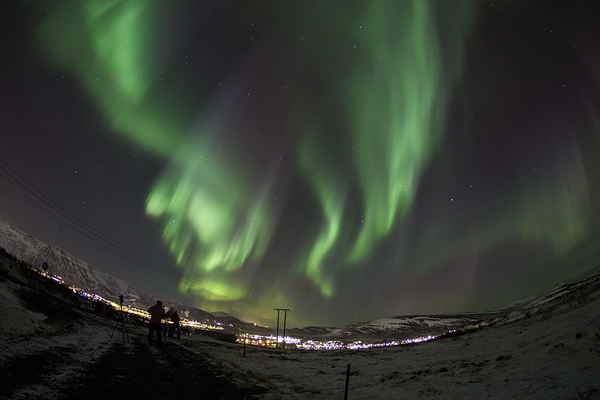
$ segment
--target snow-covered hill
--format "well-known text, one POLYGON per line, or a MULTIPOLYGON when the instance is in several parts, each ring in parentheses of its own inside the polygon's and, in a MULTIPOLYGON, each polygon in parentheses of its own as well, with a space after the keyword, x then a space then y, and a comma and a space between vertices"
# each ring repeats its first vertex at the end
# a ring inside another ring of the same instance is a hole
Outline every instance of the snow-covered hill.
POLYGON ((0 219, 0 247, 2 247, 17 258, 21 260, 29 260, 36 257, 40 249, 46 245, 28 234, 11 225, 2 219, 0 219))
POLYGON ((28 263, 41 271, 44 262, 48 267, 47 272, 53 275, 60 276, 66 284, 78 287, 90 293, 98 294, 112 300, 117 299, 121 294, 130 304, 141 299, 149 299, 153 297, 149 294, 133 288, 126 282, 104 273, 94 270, 85 262, 53 245, 48 245, 17 229, 5 221, 0 219, 0 246, 17 258, 28 263))

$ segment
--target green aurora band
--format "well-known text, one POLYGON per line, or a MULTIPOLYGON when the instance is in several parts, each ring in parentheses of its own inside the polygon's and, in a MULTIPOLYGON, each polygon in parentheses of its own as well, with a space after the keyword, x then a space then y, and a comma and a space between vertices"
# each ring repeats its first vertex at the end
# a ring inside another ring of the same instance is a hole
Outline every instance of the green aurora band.
MULTIPOLYGON (((305 234, 288 239, 283 256, 269 257, 274 241, 283 241, 279 234, 290 188, 280 191, 273 178, 276 172, 253 173, 247 164, 235 162, 236 154, 224 144, 228 104, 234 114, 239 103, 227 98, 213 98, 209 87, 199 96, 226 109, 221 115, 208 106, 199 115, 168 101, 167 80, 173 58, 167 40, 161 39, 162 13, 169 5, 159 1, 136 2, 91 0, 72 3, 50 14, 39 31, 41 42, 59 64, 79 73, 82 83, 113 124, 113 131, 171 161, 148 195, 146 213, 163 224, 163 238, 187 278, 180 283, 180 290, 194 297, 198 307, 238 313, 247 320, 271 321, 273 306, 298 308, 298 318, 310 318, 312 308, 328 299, 338 308, 345 301, 334 278, 347 273, 360 275, 373 256, 414 228, 410 217, 423 175, 443 142, 447 109, 462 79, 464 43, 475 16, 475 2, 452 3, 418 0, 402 2, 372 2, 350 12, 346 1, 330 2, 332 14, 344 16, 339 18, 316 17, 327 33, 341 38, 331 43, 318 43, 304 50, 314 70, 329 68, 320 59, 330 46, 348 48, 351 55, 342 64, 343 88, 328 97, 327 105, 335 104, 345 135, 341 142, 330 138, 327 126, 318 119, 295 125, 296 163, 294 173, 304 182, 318 208, 318 222, 302 229, 305 234), (261 282, 266 260, 277 258, 285 267, 270 284, 261 282), (343 157, 352 159, 350 164, 341 161, 343 157)), ((570 169, 556 168, 553 180, 546 180, 539 189, 517 199, 500 196, 494 201, 496 212, 432 252, 423 244, 435 240, 435 232, 424 230, 414 248, 414 258, 401 250, 389 256, 381 275, 398 279, 421 279, 440 267, 471 253, 475 242, 481 255, 502 244, 548 242, 558 257, 565 254, 588 234, 589 205, 582 200, 587 194, 585 175, 575 144, 559 165, 572 165, 570 169), (547 202, 543 193, 566 189, 563 196, 547 202), (396 267, 406 275, 390 272, 396 267)), ((444 292, 431 297, 432 303, 443 298, 451 307, 463 305, 465 300, 444 292)), ((423 225, 436 225, 437 215, 425 215, 423 225)), ((531 184, 524 182, 511 189, 517 191, 531 184)), ((355 312, 362 317, 372 308, 355 312)), ((303 99, 298 107, 310 107, 303 99)))
POLYGON ((432 3, 422 1, 398 2, 392 18, 387 7, 373 7, 364 13, 362 26, 358 20, 353 24, 361 29, 357 39, 357 47, 364 50, 355 56, 360 60, 353 65, 348 82, 351 89, 343 100, 350 118, 351 156, 354 161, 352 174, 357 180, 364 210, 357 238, 339 238, 344 217, 344 206, 348 197, 345 188, 335 190, 332 183, 343 181, 343 171, 336 171, 328 177, 328 158, 319 152, 322 144, 316 137, 324 135, 322 130, 307 136, 307 143, 301 150, 301 156, 305 159, 303 168, 322 204, 326 225, 301 264, 310 278, 320 286, 322 295, 329 297, 333 295, 332 285, 322 278, 321 269, 327 261, 326 257, 337 246, 350 250, 346 258, 349 265, 366 260, 374 250, 380 240, 388 235, 394 226, 400 222, 411 207, 421 175, 428 163, 432 153, 441 144, 446 106, 460 77, 462 54, 462 37, 466 32, 471 10, 462 7, 458 12, 464 19, 451 39, 454 54, 444 58, 432 3))

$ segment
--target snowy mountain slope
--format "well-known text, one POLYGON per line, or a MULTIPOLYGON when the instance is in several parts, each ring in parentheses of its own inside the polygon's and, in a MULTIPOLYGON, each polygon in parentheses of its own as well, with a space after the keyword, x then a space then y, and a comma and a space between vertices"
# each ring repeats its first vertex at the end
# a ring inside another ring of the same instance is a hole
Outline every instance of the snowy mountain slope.
MULTIPOLYGON (((119 303, 119 296, 123 296, 125 305, 145 310, 156 303, 157 297, 149 293, 131 287, 129 283, 102 272, 95 270, 86 263, 56 246, 46 244, 38 240, 0 219, 0 246, 16 258, 28 263, 41 271, 43 262, 48 264, 48 273, 58 276, 67 284, 80 288, 90 294, 95 294, 112 301, 119 303)), ((168 310, 176 309, 181 317, 210 325, 220 325, 230 331, 240 331, 244 328, 252 328, 253 324, 246 323, 228 315, 217 317, 205 311, 167 299, 161 299, 164 307, 168 310)))
POLYGON ((48 245, 17 229, 5 221, 0 219, 0 246, 17 258, 41 270, 44 262, 48 265, 48 273, 61 277, 65 283, 81 288, 90 293, 98 294, 113 300, 122 295, 130 302, 143 298, 150 299, 151 295, 142 291, 134 289, 126 282, 91 268, 88 264, 59 248, 53 245, 48 245))
POLYGON ((350 325, 338 328, 329 328, 309 327, 290 331, 290 335, 307 336, 328 341, 342 341, 347 342, 357 340, 381 341, 386 340, 402 340, 431 335, 436 336, 466 327, 480 324, 485 321, 491 321, 505 314, 491 312, 490 313, 445 315, 430 315, 400 316, 378 319, 370 322, 350 325))
POLYGON ((14 227, 2 219, 0 219, 0 247, 4 248, 19 259, 24 260, 30 259, 36 256, 40 248, 44 247, 45 244, 26 233, 14 227))

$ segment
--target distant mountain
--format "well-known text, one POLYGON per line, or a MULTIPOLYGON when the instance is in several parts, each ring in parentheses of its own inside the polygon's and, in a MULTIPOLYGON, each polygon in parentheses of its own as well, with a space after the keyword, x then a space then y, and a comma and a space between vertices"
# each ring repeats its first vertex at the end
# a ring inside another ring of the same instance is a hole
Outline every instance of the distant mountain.
POLYGON ((505 317, 506 312, 491 312, 489 313, 446 315, 429 315, 399 316, 379 319, 369 322, 353 324, 343 327, 307 327, 300 329, 293 329, 289 330, 290 335, 297 337, 309 337, 325 341, 332 341, 349 342, 361 340, 374 342, 381 341, 394 341, 412 339, 420 337, 437 336, 441 334, 463 329, 469 326, 475 326, 505 317))
POLYGON ((134 289, 126 282, 91 268, 88 264, 59 248, 53 245, 48 245, 19 230, 0 218, 0 246, 17 258, 41 270, 44 262, 48 265, 48 273, 61 277, 66 284, 78 287, 89 293, 97 294, 112 300, 118 300, 119 296, 123 295, 127 302, 136 302, 140 299, 152 299, 151 295, 145 292, 134 289))
POLYGON ((329 341, 337 341, 347 343, 354 341, 396 341, 429 336, 452 336, 488 327, 507 324, 529 319, 544 319, 550 316, 568 312, 600 298, 600 272, 574 282, 558 284, 543 295, 530 297, 497 310, 483 313, 468 313, 452 315, 433 315, 399 316, 380 319, 370 322, 352 324, 341 328, 331 327, 309 327, 288 329, 287 334, 294 337, 309 337, 314 340, 329 341))
MULTIPOLYGON (((156 297, 151 294, 131 287, 129 283, 102 272, 96 271, 83 261, 53 245, 48 245, 36 239, 30 235, 14 227, 0 218, 0 246, 16 258, 27 263, 41 271, 44 261, 48 266, 48 273, 58 276, 67 284, 81 289, 90 294, 95 294, 117 303, 121 294, 125 300, 123 304, 145 310, 156 303, 156 297)), ((239 320, 227 314, 216 316, 205 311, 166 299, 161 299, 166 310, 176 309, 181 317, 202 323, 221 326, 228 332, 245 332, 249 329, 255 330, 254 325, 239 320)))
POLYGON ((45 244, 31 236, 14 227, 2 219, 0 219, 0 247, 3 247, 8 252, 12 254, 19 259, 24 261, 36 256, 40 248, 45 246, 45 244))

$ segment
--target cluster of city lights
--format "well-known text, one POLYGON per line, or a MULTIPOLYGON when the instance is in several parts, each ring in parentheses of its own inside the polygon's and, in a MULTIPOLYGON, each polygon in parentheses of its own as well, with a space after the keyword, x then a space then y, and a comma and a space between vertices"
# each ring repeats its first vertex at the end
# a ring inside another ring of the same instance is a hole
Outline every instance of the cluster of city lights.
POLYGON ((267 336, 246 334, 238 336, 237 341, 239 343, 243 343, 251 345, 259 346, 276 347, 287 346, 300 348, 303 342, 299 339, 287 336, 285 337, 282 336, 276 337, 273 335, 267 336))
MULTIPOLYGON (((182 319, 180 323, 181 325, 185 326, 189 326, 193 328, 202 329, 219 330, 223 330, 224 328, 220 326, 209 325, 205 323, 201 323, 197 321, 191 320, 184 320, 182 319)), ((173 323, 170 320, 169 323, 173 323)))
MULTIPOLYGON (((150 319, 150 314, 145 310, 126 305, 122 305, 107 299, 105 299, 100 296, 83 292, 82 290, 75 287, 69 286, 74 292, 82 295, 95 301, 99 301, 109 305, 116 310, 129 314, 133 314, 148 320, 150 319)), ((222 326, 216 326, 192 320, 180 319, 180 326, 188 326, 192 328, 216 330, 223 330, 222 326)), ((172 320, 163 320, 163 323, 173 324, 172 320)))
MULTIPOLYGON (((45 272, 39 272, 36 268, 31 268, 48 279, 51 279, 59 283, 68 287, 74 293, 96 302, 100 302, 111 307, 116 310, 124 313, 136 315, 147 320, 150 320, 150 314, 145 310, 126 305, 122 305, 113 301, 104 298, 96 294, 87 293, 83 289, 70 285, 66 285, 60 276, 49 274, 45 272)), ((187 326, 198 329, 223 330, 224 328, 220 326, 211 325, 192 320, 181 319, 180 324, 182 326, 187 326)), ((163 320, 164 323, 172 324, 173 322, 169 320, 163 320)))
MULTIPOLYGON (((340 341, 326 341, 326 342, 311 340, 303 340, 287 336, 283 337, 253 335, 246 334, 238 337, 237 342, 250 345, 272 347, 294 348, 306 350, 351 350, 396 346, 421 343, 437 339, 443 335, 432 335, 397 341, 373 343, 369 343, 358 341, 347 343, 340 341)), ((451 331, 447 333, 452 333, 456 331, 451 331)))
MULTIPOLYGON (((305 350, 350 350, 365 349, 396 346, 421 343, 433 340, 445 335, 455 333, 457 330, 453 330, 440 335, 432 335, 397 341, 373 343, 367 343, 362 341, 358 341, 347 343, 340 341, 327 341, 303 340, 288 336, 276 336, 272 335, 268 336, 247 334, 238 336, 237 342, 249 345, 260 346, 264 346, 274 348, 293 348, 305 350)), ((133 314, 149 320, 150 316, 148 312, 144 310, 126 305, 122 305, 104 298, 95 294, 86 293, 83 289, 68 285, 66 286, 77 294, 97 302, 101 302, 110 306, 116 310, 120 310, 124 313, 133 314)), ((180 325, 200 329, 221 330, 225 329, 219 325, 216 326, 192 320, 182 319, 180 325)), ((43 273, 41 274, 62 284, 65 284, 61 277, 43 273)), ((166 323, 173 323, 169 320, 165 320, 166 323)))

